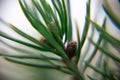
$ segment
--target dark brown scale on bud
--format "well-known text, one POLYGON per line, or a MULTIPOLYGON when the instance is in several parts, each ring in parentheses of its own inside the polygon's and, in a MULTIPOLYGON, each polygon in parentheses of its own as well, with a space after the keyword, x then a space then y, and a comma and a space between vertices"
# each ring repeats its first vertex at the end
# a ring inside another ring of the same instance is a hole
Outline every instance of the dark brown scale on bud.
POLYGON ((69 43, 68 44, 65 50, 65 51, 69 58, 70 59, 72 59, 74 57, 77 47, 77 42, 73 41, 69 43))

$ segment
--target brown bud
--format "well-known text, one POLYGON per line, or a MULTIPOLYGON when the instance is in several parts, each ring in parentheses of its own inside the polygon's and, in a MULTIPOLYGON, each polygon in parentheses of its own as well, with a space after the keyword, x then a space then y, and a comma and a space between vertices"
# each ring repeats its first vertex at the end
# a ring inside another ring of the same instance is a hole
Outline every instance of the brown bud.
POLYGON ((57 32, 55 33, 59 34, 59 32, 57 28, 56 24, 53 20, 52 23, 51 21, 49 25, 48 23, 48 29, 53 35, 53 32, 57 32))
POLYGON ((52 31, 56 31, 56 25, 54 21, 52 21, 52 23, 51 21, 49 25, 48 23, 48 28, 51 33, 52 33, 52 31), (55 30, 53 30, 53 29, 54 29, 55 30))
POLYGON ((46 39, 42 37, 40 40, 42 42, 50 46, 52 45, 46 40, 46 39))
POLYGON ((69 43, 68 44, 65 50, 65 51, 69 58, 72 59, 74 56, 75 52, 77 48, 77 42, 73 41, 69 43))

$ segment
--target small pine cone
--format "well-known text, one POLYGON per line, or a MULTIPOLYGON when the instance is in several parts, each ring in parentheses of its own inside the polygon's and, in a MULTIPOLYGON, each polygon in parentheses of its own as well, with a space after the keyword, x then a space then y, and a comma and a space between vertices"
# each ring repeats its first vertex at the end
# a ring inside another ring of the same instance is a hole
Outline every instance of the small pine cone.
POLYGON ((69 58, 72 59, 74 57, 76 49, 77 49, 77 42, 73 41, 69 43, 66 48, 65 51, 69 58))

